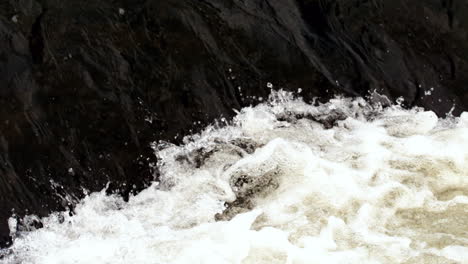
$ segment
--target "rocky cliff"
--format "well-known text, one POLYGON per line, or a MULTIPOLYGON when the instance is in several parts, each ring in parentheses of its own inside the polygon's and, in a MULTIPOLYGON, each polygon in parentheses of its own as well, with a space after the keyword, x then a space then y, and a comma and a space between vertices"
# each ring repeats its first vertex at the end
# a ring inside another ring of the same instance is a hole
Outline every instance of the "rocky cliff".
POLYGON ((0 233, 2 246, 9 244, 7 220, 13 213, 19 216, 32 213, 43 216, 52 211, 67 208, 84 195, 84 189, 91 191, 101 190, 110 181, 109 191, 118 191, 125 196, 144 187, 155 177, 150 166, 154 159, 150 145, 155 140, 178 141, 183 136, 220 117, 231 117, 234 109, 253 104, 270 93, 267 81, 290 91, 302 87, 304 99, 319 97, 325 100, 337 94, 349 96, 365 96, 374 90, 393 99, 403 97, 407 106, 422 106, 443 116, 454 107, 453 115, 468 108, 468 2, 461 0, 349 0, 99 0, 2 0, 0 4, 0 233))

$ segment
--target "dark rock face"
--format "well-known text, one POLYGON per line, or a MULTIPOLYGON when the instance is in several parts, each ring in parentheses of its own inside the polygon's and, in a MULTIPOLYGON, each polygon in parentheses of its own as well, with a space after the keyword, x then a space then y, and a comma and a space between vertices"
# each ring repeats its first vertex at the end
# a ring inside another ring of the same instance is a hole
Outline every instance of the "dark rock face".
POLYGON ((221 116, 230 117, 236 109, 256 102, 250 96, 268 96, 267 80, 284 89, 302 88, 306 100, 316 96, 326 99, 333 95, 366 96, 372 89, 393 99, 403 96, 408 106, 422 106, 444 116, 455 104, 454 115, 468 109, 468 16, 468 2, 443 0, 404 1, 326 0, 132 0, 5 0, 0 3, 0 238, 2 246, 7 244, 9 233, 6 221, 13 211, 19 216, 29 213, 47 215, 50 211, 64 209, 83 196, 83 188, 93 191, 101 190, 110 181, 110 189, 124 194, 141 189, 154 178, 149 163, 154 162, 150 142, 157 140, 178 141, 180 137, 221 116))

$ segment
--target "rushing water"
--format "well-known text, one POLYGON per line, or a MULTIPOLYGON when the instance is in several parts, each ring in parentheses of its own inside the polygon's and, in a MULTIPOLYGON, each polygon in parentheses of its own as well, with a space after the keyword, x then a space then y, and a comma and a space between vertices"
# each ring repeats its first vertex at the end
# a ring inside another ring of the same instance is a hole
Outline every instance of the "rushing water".
MULTIPOLYGON (((56 213, 43 220, 44 228, 28 232, 17 232, 14 244, 4 263, 207 263, 360 263, 468 263, 468 112, 457 118, 438 119, 434 113, 419 109, 405 110, 398 106, 383 109, 377 105, 371 105, 360 99, 337 98, 326 104, 309 105, 285 92, 274 92, 267 103, 242 110, 231 123, 220 128, 209 127, 201 134, 186 138, 184 146, 154 145, 160 161, 161 180, 126 202, 117 196, 106 196, 105 192, 89 194, 76 208, 76 214, 56 213)), ((15 229, 15 221, 11 220, 10 227, 15 229)))

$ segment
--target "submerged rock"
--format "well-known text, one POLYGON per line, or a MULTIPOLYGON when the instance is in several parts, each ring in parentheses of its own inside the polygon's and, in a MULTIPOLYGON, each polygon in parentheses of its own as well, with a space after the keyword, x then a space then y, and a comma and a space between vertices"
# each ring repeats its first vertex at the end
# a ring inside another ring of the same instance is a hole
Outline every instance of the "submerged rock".
POLYGON ((392 99, 403 97, 407 106, 421 106, 443 116, 451 110, 456 115, 468 109, 468 20, 468 4, 464 2, 427 0, 410 3, 402 0, 388 1, 287 0, 283 1, 261 0, 238 1, 230 0, 89 1, 77 0, 22 0, 0 2, 0 233, 2 246, 9 241, 7 219, 14 213, 19 216, 30 214, 46 215, 51 211, 67 208, 84 195, 83 188, 93 192, 102 189, 110 182, 109 191, 119 191, 125 196, 142 188, 156 177, 150 165, 155 159, 149 144, 156 140, 178 142, 183 136, 222 116, 228 118, 234 114, 233 110, 255 103, 269 94, 270 87, 296 90, 299 86, 306 101, 316 96, 325 100, 337 94, 349 96, 366 96, 375 91, 392 99))

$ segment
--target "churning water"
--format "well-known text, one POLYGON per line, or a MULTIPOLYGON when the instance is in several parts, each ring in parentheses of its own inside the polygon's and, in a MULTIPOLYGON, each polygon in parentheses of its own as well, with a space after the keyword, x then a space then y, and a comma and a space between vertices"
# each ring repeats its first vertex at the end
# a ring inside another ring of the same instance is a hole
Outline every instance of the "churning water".
MULTIPOLYGON (((165 145, 154 146, 160 161, 161 180, 126 202, 117 196, 106 196, 104 192, 91 194, 77 206, 75 215, 56 213, 43 220, 44 228, 29 232, 17 232, 14 244, 2 263, 191 263, 292 263, 468 263, 468 112, 457 118, 438 119, 434 113, 419 109, 405 110, 397 105, 383 109, 359 99, 337 98, 325 104, 312 106, 281 91, 272 94, 268 102, 257 106, 243 109, 231 123, 222 127, 210 127, 200 134, 187 138, 183 146, 165 145)), ((12 220, 10 224, 13 229, 16 223, 12 220)))

